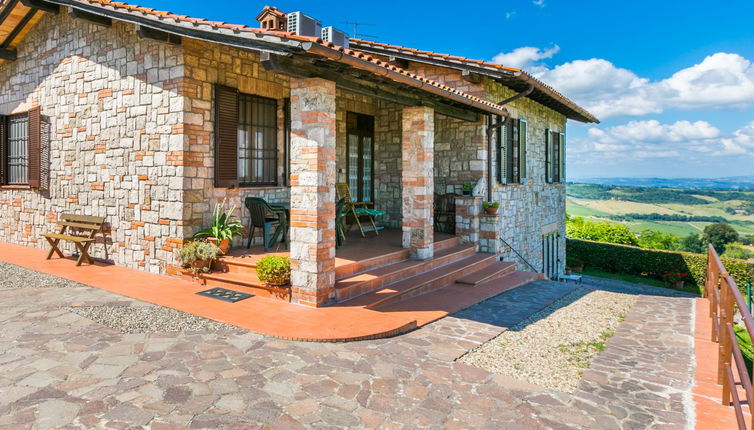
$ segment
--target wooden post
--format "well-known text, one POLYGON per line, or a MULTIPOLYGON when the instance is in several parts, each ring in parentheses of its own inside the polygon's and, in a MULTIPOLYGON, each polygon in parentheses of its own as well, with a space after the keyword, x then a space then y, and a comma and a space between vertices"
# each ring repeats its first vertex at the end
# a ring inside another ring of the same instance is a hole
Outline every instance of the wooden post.
POLYGON ((732 381, 729 380, 727 370, 731 367, 732 349, 732 340, 728 334, 732 329, 732 325, 730 322, 726 322, 725 329, 725 334, 722 338, 721 346, 724 357, 723 365, 719 368, 724 372, 722 383, 722 399, 721 404, 724 406, 729 406, 731 401, 731 390, 735 388, 732 381))
POLYGON ((718 384, 725 384, 726 374, 725 376, 726 349, 726 345, 728 337, 725 333, 725 328, 729 322, 730 314, 727 313, 727 289, 724 284, 724 279, 720 291, 720 303, 718 316, 720 332, 718 336, 720 342, 719 345, 717 381, 718 384))

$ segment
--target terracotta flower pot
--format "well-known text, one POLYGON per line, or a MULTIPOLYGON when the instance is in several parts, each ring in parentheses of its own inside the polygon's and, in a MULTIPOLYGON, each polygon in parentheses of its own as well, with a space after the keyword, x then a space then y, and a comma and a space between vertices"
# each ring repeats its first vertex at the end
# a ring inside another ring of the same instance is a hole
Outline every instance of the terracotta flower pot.
POLYGON ((212 262, 212 260, 208 259, 204 260, 196 260, 188 264, 193 269, 198 272, 205 272, 210 266, 212 262))
POLYGON ((495 207, 488 207, 484 209, 487 215, 492 215, 497 213, 499 208, 495 207))
POLYGON ((220 248, 220 252, 224 255, 227 255, 229 251, 230 245, 230 240, 228 239, 224 239, 220 241, 216 238, 212 237, 207 237, 207 241, 212 243, 220 248))

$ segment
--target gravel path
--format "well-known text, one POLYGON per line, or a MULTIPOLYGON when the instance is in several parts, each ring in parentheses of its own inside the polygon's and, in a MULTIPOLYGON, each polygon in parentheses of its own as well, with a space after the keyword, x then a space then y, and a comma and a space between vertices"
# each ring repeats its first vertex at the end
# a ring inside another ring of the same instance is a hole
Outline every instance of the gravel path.
POLYGON ((588 368, 592 357, 605 348, 605 344, 636 300, 637 296, 582 287, 541 310, 460 359, 460 361, 497 373, 509 376, 548 388, 571 393, 577 388, 584 369, 588 368))
POLYGON ((37 288, 71 288, 86 287, 85 285, 25 268, 11 264, 0 262, 0 289, 37 288))
POLYGON ((241 330, 236 327, 171 309, 153 305, 143 305, 139 306, 79 306, 62 308, 106 326, 127 334, 145 334, 162 332, 213 331, 224 331, 241 330))

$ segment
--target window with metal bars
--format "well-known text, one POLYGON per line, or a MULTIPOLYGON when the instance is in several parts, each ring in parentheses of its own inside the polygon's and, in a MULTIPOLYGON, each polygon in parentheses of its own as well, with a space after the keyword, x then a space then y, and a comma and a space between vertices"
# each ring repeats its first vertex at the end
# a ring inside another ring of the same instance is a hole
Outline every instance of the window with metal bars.
POLYGON ((238 94, 238 180, 241 186, 248 185, 277 185, 277 163, 278 159, 277 136, 277 100, 246 94, 238 94))
POLYGON ((29 135, 29 115, 25 113, 7 117, 7 133, 6 152, 7 184, 12 185, 24 185, 28 184, 29 153, 28 152, 29 147, 28 143, 29 135))

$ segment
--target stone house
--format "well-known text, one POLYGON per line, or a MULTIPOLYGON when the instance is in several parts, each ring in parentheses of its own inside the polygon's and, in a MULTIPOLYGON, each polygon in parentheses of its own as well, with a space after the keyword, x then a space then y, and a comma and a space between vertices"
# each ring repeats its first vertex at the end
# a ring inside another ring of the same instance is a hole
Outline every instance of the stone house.
MULTIPOLYGON (((433 201, 435 194, 460 193, 464 182, 477 182, 477 196, 457 198, 457 235, 483 252, 501 253, 503 257, 553 274, 564 265, 565 145, 566 119, 596 123, 595 117, 526 72, 480 61, 353 39, 341 46, 304 33, 300 22, 294 32, 284 12, 268 7, 259 16, 259 28, 202 20, 106 0, 4 0, 0 5, 0 241, 46 248, 40 234, 50 231, 60 212, 106 216, 107 228, 92 255, 119 265, 166 274, 177 264, 177 248, 209 222, 213 206, 224 199, 239 208, 247 196, 291 202, 292 301, 316 306, 331 300, 334 280, 334 184, 348 182, 355 197, 384 212, 383 225, 403 230, 403 244, 414 258, 429 259, 433 256, 433 201), (502 203, 497 216, 481 216, 483 199, 502 203)), ((244 224, 248 219, 244 210, 239 212, 244 224)))

